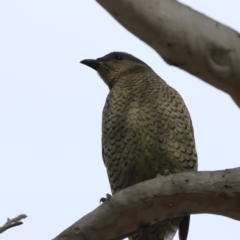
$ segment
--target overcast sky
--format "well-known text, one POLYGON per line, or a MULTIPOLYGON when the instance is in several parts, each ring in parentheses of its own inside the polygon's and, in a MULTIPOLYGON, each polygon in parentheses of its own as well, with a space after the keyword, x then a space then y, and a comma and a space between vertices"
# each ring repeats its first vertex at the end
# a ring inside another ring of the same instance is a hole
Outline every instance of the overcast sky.
MULTIPOLYGON (((101 157, 101 113, 108 91, 104 83, 93 70, 78 63, 83 59, 100 57, 112 51, 124 51, 132 54, 146 62, 164 79, 181 94, 187 105, 192 117, 199 160, 199 170, 217 170, 238 167, 240 162, 240 111, 228 95, 181 70, 167 65, 156 52, 121 26, 95 1, 32 0, 12 1, 0 0, 0 150, 1 168, 0 177, 1 187, 0 210, 0 225, 4 224, 7 218, 12 218, 23 213, 28 215, 23 225, 6 231, 0 237, 5 240, 50 240, 81 217, 91 211, 99 205, 99 199, 110 192, 106 171, 101 157)), ((238 240, 240 223, 229 218, 204 214, 192 216, 188 240, 227 240, 225 239, 238 240)), ((240 4, 239 0, 185 0, 184 3, 240 32, 239 12, 240 4)))

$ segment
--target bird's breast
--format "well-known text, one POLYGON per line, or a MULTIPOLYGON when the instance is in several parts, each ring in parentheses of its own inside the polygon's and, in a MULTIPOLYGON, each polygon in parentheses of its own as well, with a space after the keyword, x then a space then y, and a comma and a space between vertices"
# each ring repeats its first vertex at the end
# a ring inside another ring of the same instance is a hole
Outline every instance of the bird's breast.
POLYGON ((103 112, 102 138, 103 152, 103 156, 112 188, 115 191, 132 185, 139 182, 155 177, 157 173, 162 174, 166 168, 171 172, 176 170, 183 171, 193 170, 196 166, 197 159, 191 127, 190 119, 184 103, 176 92, 166 85, 149 85, 145 90, 140 88, 124 89, 113 89, 108 96, 106 102, 103 112))

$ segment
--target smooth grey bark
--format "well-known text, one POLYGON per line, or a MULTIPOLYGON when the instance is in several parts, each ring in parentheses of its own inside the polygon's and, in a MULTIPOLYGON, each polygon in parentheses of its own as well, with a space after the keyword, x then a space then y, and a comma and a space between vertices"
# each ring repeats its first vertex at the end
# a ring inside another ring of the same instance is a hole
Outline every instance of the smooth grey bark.
POLYGON ((96 0, 103 7, 121 24, 127 29, 157 51, 168 64, 178 67, 192 74, 210 84, 228 93, 240 108, 240 34, 234 30, 194 10, 189 7, 174 0, 120 0, 116 1, 104 0, 96 0))
POLYGON ((23 222, 21 220, 27 217, 27 215, 23 214, 20 215, 12 219, 10 219, 8 218, 6 223, 1 227, 0 228, 0 234, 9 229, 16 226, 23 224, 23 222))
POLYGON ((120 239, 130 233, 157 222, 165 219, 192 214, 207 213, 225 216, 236 220, 240 220, 240 168, 236 168, 222 171, 210 171, 193 173, 189 172, 179 173, 166 176, 161 176, 154 179, 137 184, 121 191, 116 194, 108 201, 104 203, 88 214, 83 217, 59 235, 53 240, 97 240, 120 239))

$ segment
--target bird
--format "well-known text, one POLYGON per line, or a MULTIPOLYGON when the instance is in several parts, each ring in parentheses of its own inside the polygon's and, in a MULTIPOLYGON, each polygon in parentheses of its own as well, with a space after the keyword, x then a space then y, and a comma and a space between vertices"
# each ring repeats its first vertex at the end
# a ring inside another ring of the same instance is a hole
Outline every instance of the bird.
MULTIPOLYGON (((177 172, 196 171, 198 162, 193 129, 191 118, 188 110, 182 98, 178 92, 170 86, 159 76, 144 62, 130 54, 122 52, 112 52, 102 57, 95 59, 87 59, 80 62, 96 71, 108 87, 109 90, 103 110, 102 119, 102 155, 104 163, 106 167, 111 189, 113 195, 119 191, 141 182, 155 178, 158 174, 163 175, 167 172, 173 173, 177 172)), ((186 240, 187 238, 190 220, 190 215, 181 217, 165 220, 150 226, 128 236, 129 240, 172 240, 178 229, 180 240, 186 240)))

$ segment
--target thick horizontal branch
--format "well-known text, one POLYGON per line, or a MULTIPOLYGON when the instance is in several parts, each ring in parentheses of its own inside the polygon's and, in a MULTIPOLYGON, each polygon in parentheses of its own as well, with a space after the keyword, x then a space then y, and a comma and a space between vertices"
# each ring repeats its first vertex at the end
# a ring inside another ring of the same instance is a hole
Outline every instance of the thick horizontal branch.
POLYGON ((191 214, 206 213, 215 214, 225 216, 233 219, 240 220, 240 167, 232 170, 200 172, 195 173, 187 172, 174 174, 166 176, 161 176, 154 179, 137 184, 121 191, 114 195, 111 199, 104 203, 88 214, 83 217, 59 235, 53 240, 97 240, 118 239, 132 232, 162 220, 191 214))
POLYGON ((24 223, 21 221, 22 219, 28 217, 24 214, 22 214, 12 219, 10 219, 8 218, 6 223, 1 227, 0 228, 0 233, 2 233, 8 229, 22 224, 24 223))
POLYGON ((198 77, 208 83, 230 94, 240 108, 240 34, 232 29, 194 10, 189 7, 174 0, 120 0, 116 1, 104 0, 97 0, 113 17, 127 29, 156 50, 168 64, 176 66, 198 77))

